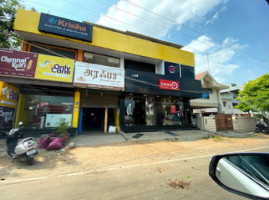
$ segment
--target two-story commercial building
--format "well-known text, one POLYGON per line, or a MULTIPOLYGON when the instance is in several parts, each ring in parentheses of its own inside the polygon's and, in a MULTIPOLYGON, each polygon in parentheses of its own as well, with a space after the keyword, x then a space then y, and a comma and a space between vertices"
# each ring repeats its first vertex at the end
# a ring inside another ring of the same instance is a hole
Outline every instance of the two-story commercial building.
POLYGON ((182 46, 131 32, 124 32, 94 24, 74 21, 56 16, 19 9, 16 16, 14 28, 23 40, 22 51, 0 50, 0 80, 14 86, 19 89, 19 96, 16 108, 15 125, 22 120, 25 126, 32 130, 43 130, 55 127, 60 118, 64 118, 80 133, 86 130, 90 131, 99 130, 107 131, 109 126, 116 126, 118 130, 126 132, 168 129, 187 129, 191 127, 191 114, 190 99, 202 97, 201 80, 195 80, 195 62, 193 53, 182 50, 182 46))

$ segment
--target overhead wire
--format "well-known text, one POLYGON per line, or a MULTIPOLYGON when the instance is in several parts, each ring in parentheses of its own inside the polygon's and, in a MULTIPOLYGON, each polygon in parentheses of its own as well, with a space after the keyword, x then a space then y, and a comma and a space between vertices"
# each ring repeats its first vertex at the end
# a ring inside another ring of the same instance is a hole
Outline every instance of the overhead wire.
MULTIPOLYGON (((101 13, 93 10, 92 11, 99 14, 103 16, 119 22, 127 25, 132 26, 139 29, 141 28, 139 27, 133 26, 134 25, 128 24, 126 23, 111 17, 110 17, 100 14, 101 13)), ((53 7, 52 7, 39 3, 29 0, 26 1, 28 1, 35 4, 40 5, 44 7, 50 7, 52 9, 61 11, 67 13, 66 10, 62 10, 57 8, 57 9, 53 7)), ((82 8, 88 11, 89 9, 74 3, 66 0, 61 0, 64 1, 72 5, 74 5, 82 8)), ((79 18, 83 18, 81 16, 75 15, 73 13, 67 12, 71 15, 79 18)), ((201 51, 195 48, 188 46, 190 48, 196 51, 200 51, 201 53, 201 51)), ((206 44, 207 43, 197 40, 198 41, 206 44)), ((259 72, 262 74, 264 74, 264 72, 259 72)), ((96 1, 103 2, 99 0, 98 0, 96 1)), ((219 64, 223 65, 224 64, 218 63, 219 64)), ((211 62, 215 62, 216 63, 215 61, 211 61, 211 62)), ((150 22, 152 21, 146 20, 150 22)), ((203 58, 202 56, 199 57, 203 58)))
MULTIPOLYGON (((126 2, 127 2, 127 3, 139 8, 155 15, 161 18, 166 19, 166 20, 175 24, 177 24, 185 28, 202 35, 207 35, 205 34, 204 33, 187 26, 183 24, 179 24, 179 23, 165 16, 159 14, 153 11, 143 7, 139 5, 128 0, 121 0, 126 2)), ((222 41, 218 39, 212 38, 210 38, 214 41, 220 43, 222 43, 222 41)), ((269 62, 267 62, 260 58, 258 58, 260 60, 264 62, 269 66, 269 62)), ((257 56, 251 56, 250 54, 246 54, 248 55, 252 57, 253 57, 257 58, 257 56)), ((231 46, 227 45, 227 48, 232 46, 231 44, 231 46)))
MULTIPOLYGON (((102 15, 101 13, 96 11, 92 9, 86 8, 82 6, 66 0, 61 0, 75 6, 76 6, 84 9, 88 11, 88 10, 92 10, 91 11, 101 15, 105 17, 113 20, 133 27, 142 30, 141 28, 127 23, 106 15, 102 15)), ((149 22, 153 23, 153 21, 148 20, 144 18, 142 18, 136 15, 112 5, 114 7, 117 9, 121 10, 121 11, 129 14, 140 18, 149 22)), ((28 1, 33 3, 38 4, 45 7, 49 7, 51 6, 49 6, 39 3, 29 0, 28 1)), ((193 40, 207 45, 211 45, 207 43, 199 40, 193 40)), ((201 51, 197 49, 190 46, 187 46, 190 48, 196 51, 202 52, 201 51)), ((73 14, 69 12, 70 15, 81 18, 80 16, 76 15, 73 14)), ((102 3, 108 5, 108 4, 100 0, 95 0, 102 3)), ((59 10, 66 13, 67 12, 59 9, 57 9, 55 10, 59 10)), ((151 12, 159 16, 162 16, 154 12, 151 12)), ((149 11, 151 11, 150 10, 143 8, 144 10, 149 11)), ((191 38, 189 36, 182 34, 186 37, 187 37, 191 38)), ((135 4, 131 2, 132 5, 138 5, 136 4, 135 4)), ((222 58, 218 56, 214 56, 214 57, 218 57, 222 59, 222 58)), ((148 30, 144 29, 144 31, 146 30, 149 34, 148 30)), ((151 32, 151 34, 157 34, 152 32, 151 32)), ((261 65, 255 64, 259 67, 261 65)), ((165 19, 167 19, 172 20, 170 19, 165 17, 165 19)), ((51 7, 52 9, 56 9, 55 8, 51 7)), ((160 24, 155 23, 155 24, 160 25, 160 24)), ((139 8, 142 8, 140 5, 139 8)), ((218 49, 222 50, 221 48, 218 49)), ((175 23, 177 22, 172 22, 175 23)))
MULTIPOLYGON (((114 8, 119 10, 120 11, 126 13, 126 14, 134 16, 143 20, 154 24, 159 26, 164 27, 163 25, 155 22, 151 20, 146 19, 140 16, 127 11, 114 5, 111 6, 110 4, 101 0, 95 0, 103 4, 109 5, 110 6, 114 8)), ((192 41, 197 41, 197 42, 205 44, 210 47, 212 45, 200 40, 199 39, 195 39, 192 41)), ((248 60, 247 61, 251 62, 259 67, 262 67, 266 69, 269 69, 269 68, 266 67, 253 62, 253 61, 248 60)), ((193 47, 189 46, 188 47, 196 51, 203 52, 193 47)), ((184 33, 178 32, 186 37, 191 38, 190 36, 186 35, 182 34, 184 33)), ((226 49, 228 50, 224 50, 222 53, 230 51, 232 49, 226 49)), ((222 59, 222 57, 215 55, 212 57, 217 57, 222 59)), ((171 29, 172 32, 174 32, 178 33, 176 30, 171 29)), ((237 55, 237 57, 238 57, 242 59, 246 60, 245 58, 241 57, 237 55)), ((234 46, 235 45, 230 45, 229 48, 234 46)), ((154 12, 152 12, 159 16, 161 16, 154 12)), ((218 48, 219 50, 223 50, 222 48, 218 48)), ((261 72, 259 73, 263 73, 265 72, 261 72)), ((132 1, 131 4, 133 4, 132 1)), ((147 9, 146 9, 144 10, 149 10, 147 9)), ((170 20, 171 19, 167 18, 168 19, 170 20)), ((218 40, 217 42, 219 42, 218 40)))
MULTIPOLYGON (((23 41, 24 43, 35 47, 43 50, 56 55, 59 56, 67 58, 70 58, 68 57, 67 57, 64 55, 57 53, 53 51, 39 46, 32 43, 29 43, 25 41, 23 41)), ((137 80, 129 77, 124 77, 127 79, 142 83, 156 87, 159 87, 159 85, 150 83, 146 81, 141 80, 137 80)), ((203 93, 202 91, 190 90, 185 90, 181 89, 179 90, 184 92, 199 93, 203 93)), ((34 53, 33 51, 32 53, 34 53)))
MULTIPOLYGON (((136 26, 111 17, 104 15, 100 12, 94 11, 96 10, 86 8, 82 6, 66 0, 62 0, 60 1, 64 1, 68 3, 76 6, 86 10, 88 11, 91 10, 91 12, 97 13, 99 15, 112 20, 115 21, 122 23, 135 28, 141 28, 136 26)), ((29 2, 33 4, 35 4, 39 5, 43 7, 47 7, 53 10, 57 10, 62 12, 67 13, 72 16, 74 16, 80 19, 84 19, 87 20, 87 19, 81 16, 77 15, 74 14, 70 12, 66 12, 66 10, 64 10, 50 6, 37 2, 29 0, 26 0, 29 2)), ((152 32, 151 32, 145 29, 143 30, 151 34, 157 34, 152 32)))

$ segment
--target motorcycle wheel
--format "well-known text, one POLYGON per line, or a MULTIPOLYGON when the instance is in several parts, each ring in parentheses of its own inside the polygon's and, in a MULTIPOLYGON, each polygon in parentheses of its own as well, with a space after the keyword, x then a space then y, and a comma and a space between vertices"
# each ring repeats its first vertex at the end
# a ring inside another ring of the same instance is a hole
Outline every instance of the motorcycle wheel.
POLYGON ((28 156, 27 159, 27 163, 28 165, 32 165, 34 161, 34 158, 30 156, 28 156))
POLYGON ((257 127, 256 126, 255 133, 260 133, 260 129, 257 127))

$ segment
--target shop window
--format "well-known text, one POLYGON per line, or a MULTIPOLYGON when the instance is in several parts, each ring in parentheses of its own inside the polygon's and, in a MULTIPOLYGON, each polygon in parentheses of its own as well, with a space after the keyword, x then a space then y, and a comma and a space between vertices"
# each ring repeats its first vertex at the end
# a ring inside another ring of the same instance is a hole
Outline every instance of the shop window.
POLYGON ((210 98, 210 94, 214 93, 213 92, 213 90, 209 88, 202 88, 202 93, 203 91, 202 96, 202 98, 205 99, 209 99, 210 98))
POLYGON ((183 77, 185 79, 195 79, 194 67, 183 65, 181 65, 181 77, 183 77))
POLYGON ((143 97, 127 97, 125 100, 125 124, 128 126, 140 125, 144 125, 146 124, 145 109, 145 98, 143 97))
POLYGON ((209 94, 207 93, 203 93, 202 96, 203 99, 209 99, 209 94))
POLYGON ((21 94, 20 113, 18 113, 18 121, 22 121, 25 127, 36 129, 52 128, 56 127, 61 118, 67 119, 71 127, 73 108, 74 96, 63 96, 43 95, 39 95, 21 94))
POLYGON ((84 62, 96 64, 107 66, 116 67, 120 67, 120 59, 118 58, 110 57, 103 55, 101 55, 85 52, 84 53, 83 63, 84 62))
POLYGON ((124 66, 125 64, 125 69, 129 69, 133 70, 142 71, 146 72, 155 73, 155 68, 157 67, 153 64, 146 63, 142 62, 133 61, 129 60, 125 60, 124 66))
POLYGON ((163 98, 148 96, 127 96, 125 100, 125 126, 135 126, 139 125, 152 126, 163 126, 176 125, 180 125, 184 124, 184 106, 183 102, 175 98, 163 98))
POLYGON ((76 55, 77 51, 75 50, 67 49, 59 47, 55 47, 49 46, 38 44, 32 44, 30 49, 30 53, 31 52, 42 54, 49 55, 53 56, 62 57, 73 59, 75 60, 76 59, 76 55))
POLYGON ((175 99, 169 98, 165 98, 162 103, 163 110, 164 112, 163 125, 181 125, 185 123, 184 118, 184 109, 183 102, 180 101, 175 99))

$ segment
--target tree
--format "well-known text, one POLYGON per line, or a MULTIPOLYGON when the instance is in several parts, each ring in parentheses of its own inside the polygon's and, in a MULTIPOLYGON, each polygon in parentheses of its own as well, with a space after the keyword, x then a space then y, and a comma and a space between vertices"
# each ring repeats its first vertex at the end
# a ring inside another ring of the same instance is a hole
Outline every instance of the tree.
POLYGON ((16 48, 20 47, 21 43, 21 39, 19 36, 13 29, 14 22, 17 9, 22 7, 19 0, 0 0, 0 48, 16 49, 16 48))
POLYGON ((250 117, 250 111, 256 111, 252 109, 250 109, 252 108, 248 105, 242 102, 241 102, 236 106, 234 107, 238 109, 239 109, 244 112, 248 112, 248 113, 250 117))
POLYGON ((269 74, 266 74, 255 80, 253 80, 244 85, 244 86, 243 90, 239 91, 239 96, 238 94, 237 100, 241 102, 234 108, 237 108, 243 111, 247 111, 248 112, 249 110, 256 111, 269 111, 269 74))

